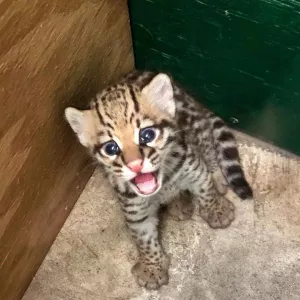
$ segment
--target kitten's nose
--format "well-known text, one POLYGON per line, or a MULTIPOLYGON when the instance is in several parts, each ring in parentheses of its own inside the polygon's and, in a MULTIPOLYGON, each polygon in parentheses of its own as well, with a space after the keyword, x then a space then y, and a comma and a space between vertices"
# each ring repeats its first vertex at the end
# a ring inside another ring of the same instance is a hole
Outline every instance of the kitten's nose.
POLYGON ((142 161, 143 163, 142 159, 137 159, 135 160, 134 160, 130 162, 127 164, 128 168, 130 168, 133 172, 137 173, 141 172, 142 168, 142 161))

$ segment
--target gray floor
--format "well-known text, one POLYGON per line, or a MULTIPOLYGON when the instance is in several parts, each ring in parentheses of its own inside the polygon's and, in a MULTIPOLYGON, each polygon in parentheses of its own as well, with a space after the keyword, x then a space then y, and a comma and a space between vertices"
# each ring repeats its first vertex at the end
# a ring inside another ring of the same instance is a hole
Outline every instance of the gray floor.
POLYGON ((171 255, 170 284, 157 291, 149 292, 137 286, 131 275, 130 270, 137 257, 134 246, 126 231, 118 204, 101 171, 96 171, 77 203, 24 297, 23 300, 103 300, 107 299, 124 300, 246 300, 250 299, 275 300, 300 300, 300 160, 269 149, 263 143, 241 136, 240 149, 248 178, 255 190, 255 202, 242 202, 229 192, 229 197, 236 205, 236 219, 227 230, 211 230, 197 215, 192 220, 180 223, 167 218, 163 223, 163 242, 167 253, 171 255))

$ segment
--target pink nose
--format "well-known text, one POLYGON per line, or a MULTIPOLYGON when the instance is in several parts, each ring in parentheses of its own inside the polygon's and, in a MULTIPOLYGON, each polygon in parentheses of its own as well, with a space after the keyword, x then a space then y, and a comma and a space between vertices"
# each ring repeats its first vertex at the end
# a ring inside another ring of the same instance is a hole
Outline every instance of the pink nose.
POLYGON ((137 173, 141 172, 142 168, 142 159, 139 159, 132 161, 127 164, 128 168, 130 168, 133 172, 137 173))

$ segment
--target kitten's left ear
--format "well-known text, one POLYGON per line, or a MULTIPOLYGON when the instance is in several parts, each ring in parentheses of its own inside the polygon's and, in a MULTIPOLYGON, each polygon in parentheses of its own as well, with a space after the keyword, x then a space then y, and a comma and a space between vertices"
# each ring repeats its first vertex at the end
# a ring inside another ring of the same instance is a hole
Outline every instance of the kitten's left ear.
POLYGON ((86 147, 88 146, 88 135, 85 129, 86 127, 86 115, 85 111, 82 111, 72 107, 67 107, 65 110, 65 117, 68 122, 73 130, 76 134, 81 144, 86 147))
POLYGON ((174 118, 176 109, 175 102, 173 96, 173 89, 171 81, 168 75, 161 73, 156 75, 148 85, 143 88, 142 92, 146 97, 149 102, 155 106, 161 111, 174 118))

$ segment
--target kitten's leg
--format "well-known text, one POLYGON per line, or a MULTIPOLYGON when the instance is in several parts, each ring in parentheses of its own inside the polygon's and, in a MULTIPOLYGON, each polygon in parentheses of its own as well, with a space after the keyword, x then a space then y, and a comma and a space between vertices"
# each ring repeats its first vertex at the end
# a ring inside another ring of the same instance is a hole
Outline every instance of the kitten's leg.
POLYGON ((228 189, 228 185, 222 172, 220 168, 217 168, 213 173, 212 175, 215 186, 215 187, 220 194, 225 195, 227 193, 228 189))
POLYGON ((198 179, 193 181, 190 187, 193 193, 196 200, 199 201, 200 213, 201 217, 213 228, 225 228, 229 226, 234 219, 234 205, 227 199, 218 192, 213 183, 212 175, 207 169, 206 165, 202 162, 197 170, 195 170, 197 178, 198 179))
POLYGON ((171 217, 176 221, 183 221, 187 220, 191 218, 194 210, 194 204, 191 198, 191 194, 187 191, 184 191, 179 194, 168 206, 168 212, 171 217))
POLYGON ((213 138, 211 135, 211 131, 209 121, 208 119, 202 119, 199 123, 202 127, 202 131, 197 135, 192 137, 197 140, 197 144, 199 148, 208 167, 208 171, 213 174, 213 180, 216 188, 220 194, 225 195, 228 190, 228 185, 224 176, 221 170, 217 159, 217 155, 213 138))
POLYGON ((141 203, 138 207, 135 199, 135 204, 127 203, 127 206, 123 204, 123 209, 129 230, 137 246, 139 254, 139 261, 132 269, 132 273, 136 278, 139 285, 148 289, 158 289, 159 287, 168 283, 168 274, 169 260, 167 256, 164 252, 158 239, 158 232, 157 228, 158 222, 157 213, 158 207, 152 205, 148 205, 148 199, 141 199, 141 203))

